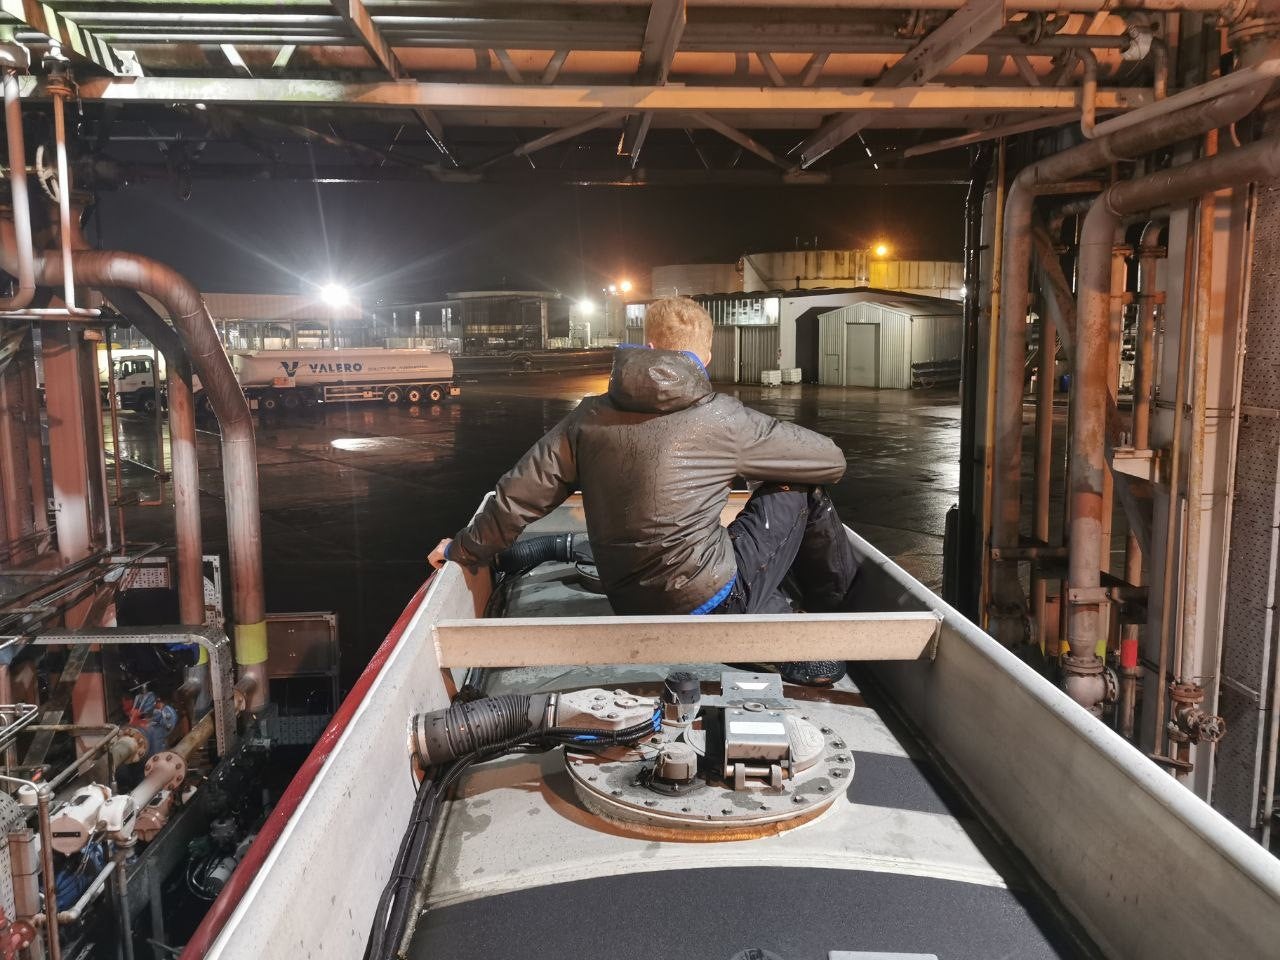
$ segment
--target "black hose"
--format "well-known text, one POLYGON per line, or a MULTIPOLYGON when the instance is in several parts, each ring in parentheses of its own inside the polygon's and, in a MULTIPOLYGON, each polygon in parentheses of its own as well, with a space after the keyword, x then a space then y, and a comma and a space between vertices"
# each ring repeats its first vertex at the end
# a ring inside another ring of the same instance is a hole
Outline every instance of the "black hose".
POLYGON ((574 560, 574 539, 582 539, 581 535, 567 533, 562 534, 533 537, 516 542, 513 546, 495 556, 494 565, 499 572, 508 573, 524 570, 546 562, 570 562, 574 560))
POLYGON ((535 734, 545 726, 548 695, 508 694, 501 696, 454 704, 443 710, 417 715, 413 722, 414 743, 419 761, 424 768, 442 765, 469 754, 473 754, 515 737, 524 738, 535 734))

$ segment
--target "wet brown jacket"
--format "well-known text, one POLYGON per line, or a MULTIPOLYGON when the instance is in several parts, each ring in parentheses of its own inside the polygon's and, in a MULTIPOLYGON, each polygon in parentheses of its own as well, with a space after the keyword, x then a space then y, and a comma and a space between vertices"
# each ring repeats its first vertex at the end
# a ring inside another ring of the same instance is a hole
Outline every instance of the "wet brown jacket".
POLYGON ((690 354, 634 348, 617 350, 607 394, 588 397, 542 439, 498 482, 495 494, 453 542, 449 558, 474 567, 512 544, 529 523, 548 514, 577 487, 582 491, 589 536, 602 580, 615 612, 622 614, 682 614, 695 610, 725 586, 737 572, 731 541, 720 521, 733 478, 826 485, 841 479, 847 463, 834 442, 816 433, 745 407, 736 399, 714 392, 700 364, 690 354))

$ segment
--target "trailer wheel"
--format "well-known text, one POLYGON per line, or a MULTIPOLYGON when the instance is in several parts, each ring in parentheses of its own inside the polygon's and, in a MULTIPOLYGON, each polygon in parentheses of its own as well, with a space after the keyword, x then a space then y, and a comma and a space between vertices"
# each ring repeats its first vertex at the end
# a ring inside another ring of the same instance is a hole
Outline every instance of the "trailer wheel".
POLYGON ((294 389, 286 392, 282 393, 282 404, 285 410, 289 412, 295 412, 301 408, 303 404, 302 400, 294 389))
POLYGON ((260 397, 259 402, 259 408, 260 412, 275 413, 281 408, 281 398, 279 393, 273 390, 265 391, 260 397))
POLYGON ((441 403, 446 394, 445 389, 439 385, 432 385, 427 390, 427 397, 431 403, 436 404, 441 403))
POLYGON ((397 386, 391 386, 384 389, 383 397, 386 403, 393 406, 402 403, 405 395, 403 387, 397 386))
POLYGON ((420 385, 414 385, 407 388, 407 396, 408 402, 412 405, 420 404, 423 400, 427 393, 427 389, 420 385))
POLYGON ((157 401, 154 393, 149 393, 140 401, 139 406, 140 411, 147 415, 152 415, 156 412, 157 406, 157 401))

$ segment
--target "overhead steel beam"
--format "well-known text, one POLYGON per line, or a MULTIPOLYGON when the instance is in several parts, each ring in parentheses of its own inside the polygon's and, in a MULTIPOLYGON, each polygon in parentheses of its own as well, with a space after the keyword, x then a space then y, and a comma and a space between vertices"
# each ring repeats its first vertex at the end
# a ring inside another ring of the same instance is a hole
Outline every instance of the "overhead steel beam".
POLYGON ((363 0, 331 0, 332 5, 349 28, 375 61, 382 67, 393 80, 399 80, 408 76, 402 64, 364 6, 363 0))
POLYGON ((116 76, 141 75, 141 70, 131 52, 117 50, 100 36, 82 27, 74 20, 56 12, 48 4, 30 0, 0 0, 0 11, 7 20, 25 25, 49 38, 59 46, 63 55, 75 63, 91 65, 116 76))
MULTIPOLYGON (((408 74, 389 43, 372 19, 362 0, 331 0, 332 6, 374 60, 394 81, 408 79, 408 74)), ((437 116, 425 105, 410 104, 412 111, 442 156, 454 166, 459 165, 448 147, 444 135, 443 125, 437 116)), ((285 55, 283 47, 277 61, 285 55)))
MULTIPOLYGON (((292 181, 338 183, 441 180, 445 182, 601 186, 682 186, 767 185, 814 186, 837 185, 884 188, 900 186, 967 184, 971 178, 967 167, 939 168, 895 168, 809 172, 800 177, 788 177, 775 169, 643 168, 636 170, 592 167, 581 169, 552 167, 533 169, 517 164, 490 167, 482 171, 417 168, 412 166, 384 164, 249 162, 239 164, 200 161, 191 167, 190 176, 204 180, 292 181)), ((121 176, 131 182, 171 180, 173 170, 163 163, 117 164, 121 176)))
POLYGON ((491 158, 474 169, 482 170, 504 159, 526 157, 545 148, 598 128, 617 119, 621 114, 614 111, 606 111, 575 124, 554 131, 520 145, 510 152, 491 158))
POLYGON ((509 53, 505 48, 499 47, 494 47, 493 52, 508 77, 512 83, 519 84, 524 82, 524 78, 521 72, 512 59, 509 53))
POLYGON ((757 58, 765 72, 775 86, 783 86, 787 85, 786 79, 783 75, 770 54, 767 51, 759 50, 755 52, 757 58))
POLYGON ((252 77, 252 72, 240 54, 237 48, 232 44, 221 44, 220 47, 222 52, 233 69, 242 77, 252 77))
MULTIPOLYGON (((902 57, 877 80, 875 88, 889 88, 926 83, 961 56, 969 52, 989 38, 1005 24, 1004 0, 968 0, 964 5, 902 57)), ((866 113, 855 113, 832 119, 799 146, 798 164, 801 169, 806 168, 861 130, 872 118, 866 113)))
POLYGON ((272 64, 272 72, 277 73, 283 72, 286 69, 296 50, 296 45, 290 44, 286 44, 281 46, 272 64))
POLYGON ((811 86, 816 83, 830 55, 829 52, 822 51, 812 54, 802 70, 800 82, 802 86, 811 86))
POLYGON ((718 133, 746 150, 784 170, 788 170, 791 166, 788 162, 748 135, 704 112, 691 112, 688 116, 699 124, 718 133))
MULTIPOLYGON (((654 0, 650 6, 641 51, 641 57, 636 79, 638 84, 666 85, 674 58, 686 25, 687 10, 685 0, 654 0)), ((632 168, 637 165, 644 142, 652 122, 652 112, 647 112, 627 117, 618 149, 619 156, 629 157, 632 168)))
POLYGON ((558 77, 570 52, 569 50, 562 49, 554 52, 548 62, 542 73, 540 80, 541 84, 548 85, 554 83, 558 77))
MULTIPOLYGON (((89 78, 79 84, 80 99, 138 103, 220 103, 253 106, 316 106, 364 108, 407 108, 601 112, 605 110, 689 113, 695 111, 750 111, 798 113, 929 111, 938 112, 1037 112, 1079 109, 1079 94, 1075 89, 1010 87, 902 87, 890 89, 855 87, 799 87, 560 85, 405 82, 348 83, 343 81, 293 78, 234 78, 144 77, 135 79, 89 78)), ((1108 88, 1098 90, 1097 110, 1117 113, 1152 102, 1148 88, 1108 88)), ((33 77, 23 77, 23 96, 45 95, 33 77)))

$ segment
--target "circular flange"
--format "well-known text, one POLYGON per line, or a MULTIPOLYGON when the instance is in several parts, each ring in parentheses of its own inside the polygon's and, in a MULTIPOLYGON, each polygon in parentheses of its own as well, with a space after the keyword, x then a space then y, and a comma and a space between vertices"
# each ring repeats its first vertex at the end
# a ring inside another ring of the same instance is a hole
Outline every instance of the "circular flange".
POLYGON ((847 735, 834 725, 840 721, 834 716, 821 725, 801 718, 799 710, 788 711, 793 721, 823 741, 822 753, 814 763, 775 789, 764 783, 752 783, 742 792, 722 783, 709 783, 676 797, 648 789, 638 778, 645 762, 633 759, 608 759, 585 754, 565 753, 566 767, 579 797, 589 810, 640 835, 665 839, 702 840, 743 839, 777 833, 801 824, 824 812, 846 789, 855 769, 847 735))

